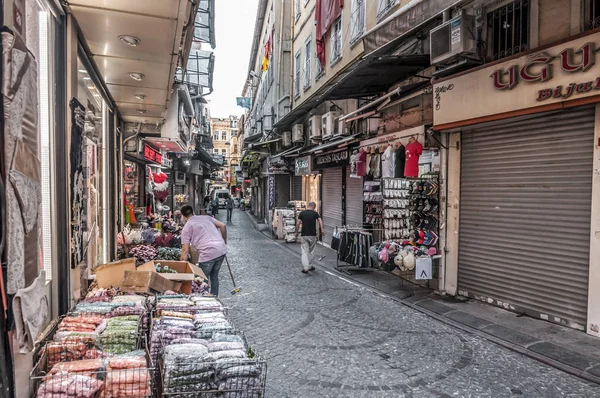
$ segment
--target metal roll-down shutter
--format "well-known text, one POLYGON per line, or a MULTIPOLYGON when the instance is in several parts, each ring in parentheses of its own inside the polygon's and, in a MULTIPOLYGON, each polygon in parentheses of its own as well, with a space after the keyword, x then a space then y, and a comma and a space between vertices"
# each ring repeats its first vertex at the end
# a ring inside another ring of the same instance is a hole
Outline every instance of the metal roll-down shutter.
POLYGON ((519 121, 508 121, 463 132, 461 142, 461 175, 458 288, 460 294, 488 301, 515 311, 581 329, 586 326, 588 291, 591 203, 594 136, 594 108, 585 108, 530 117, 519 121))
POLYGON ((334 228, 342 225, 342 167, 323 170, 322 181, 322 208, 321 215, 323 219, 325 232, 323 240, 326 243, 330 245, 334 228))
POLYGON ((298 201, 302 201, 303 198, 302 193, 302 189, 303 177, 301 176, 293 176, 292 187, 292 200, 298 201))
MULTIPOLYGON (((348 175, 346 179, 346 225, 356 227, 363 227, 363 178, 353 178, 348 175)), ((349 174, 349 168, 345 171, 349 174)))

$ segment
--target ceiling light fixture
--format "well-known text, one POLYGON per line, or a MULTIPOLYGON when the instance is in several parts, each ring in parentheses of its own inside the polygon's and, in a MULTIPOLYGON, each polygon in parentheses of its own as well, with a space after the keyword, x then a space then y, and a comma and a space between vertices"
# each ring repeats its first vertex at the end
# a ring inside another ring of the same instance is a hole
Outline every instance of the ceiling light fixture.
POLYGON ((147 110, 143 109, 139 109, 136 111, 140 114, 146 114, 147 110))
POLYGON ((144 74, 137 72, 131 72, 127 74, 130 75, 128 76, 134 80, 138 81, 142 81, 142 80, 145 76, 144 74))
POLYGON ((83 77, 83 80, 91 80, 91 78, 87 76, 83 77))
POLYGON ((90 90, 94 90, 96 88, 93 86, 88 86, 86 87, 90 90))
POLYGON ((146 98, 146 95, 140 94, 134 94, 134 97, 139 100, 142 101, 146 98))
POLYGON ((84 69, 79 69, 78 72, 87 74, 87 71, 84 69))
POLYGON ((119 39, 128 45, 133 47, 137 47, 141 42, 142 41, 138 38, 134 36, 128 35, 122 35, 118 37, 120 38, 119 39))

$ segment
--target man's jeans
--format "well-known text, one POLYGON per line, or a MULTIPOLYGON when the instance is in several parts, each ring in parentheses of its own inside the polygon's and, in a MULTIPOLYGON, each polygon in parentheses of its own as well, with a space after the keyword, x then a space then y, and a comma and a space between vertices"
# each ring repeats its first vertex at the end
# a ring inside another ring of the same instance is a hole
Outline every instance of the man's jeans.
POLYGON ((229 209, 228 207, 227 212, 227 221, 232 221, 232 215, 233 209, 229 209))
POLYGON ((301 236, 302 261, 303 269, 307 271, 310 269, 312 260, 313 260, 317 242, 317 237, 307 236, 301 236))
POLYGON ((210 281, 210 290, 211 294, 217 297, 219 292, 219 286, 218 275, 222 264, 224 260, 225 256, 222 256, 215 259, 205 262, 201 262, 197 265, 202 269, 206 276, 210 281))

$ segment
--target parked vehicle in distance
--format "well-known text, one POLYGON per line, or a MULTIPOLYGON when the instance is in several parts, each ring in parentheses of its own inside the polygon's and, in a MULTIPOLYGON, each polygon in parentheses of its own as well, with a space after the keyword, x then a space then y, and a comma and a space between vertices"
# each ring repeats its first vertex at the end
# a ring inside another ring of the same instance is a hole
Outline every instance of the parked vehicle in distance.
POLYGON ((239 208, 240 204, 240 199, 237 197, 236 197, 232 200, 234 200, 234 206, 235 208, 239 208))
POLYGON ((219 208, 225 208, 226 206, 226 201, 230 196, 230 192, 226 189, 220 189, 213 191, 211 200, 216 198, 218 200, 219 208))

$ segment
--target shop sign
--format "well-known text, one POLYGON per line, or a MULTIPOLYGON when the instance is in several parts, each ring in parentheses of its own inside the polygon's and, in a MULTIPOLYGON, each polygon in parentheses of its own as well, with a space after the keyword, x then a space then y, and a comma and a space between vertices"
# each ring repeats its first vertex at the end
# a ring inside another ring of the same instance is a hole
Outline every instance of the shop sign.
POLYGON ((335 152, 318 155, 313 156, 313 170, 319 170, 336 167, 341 167, 349 164, 349 158, 350 158, 348 149, 343 149, 345 150, 335 152))
POLYGON ((269 210, 273 209, 275 206, 275 177, 271 175, 271 176, 268 177, 268 194, 269 206, 269 210))
MULTIPOLYGON (((413 136, 418 137, 423 137, 425 132, 425 126, 420 126, 388 134, 381 135, 371 139, 365 140, 360 143, 360 147, 375 146, 394 142, 401 139, 413 136)), ((421 139, 418 140, 421 141, 421 139)))
POLYGON ((290 171, 290 166, 288 161, 284 159, 279 157, 269 159, 267 170, 267 174, 289 174, 291 170, 290 171))
POLYGON ((311 158, 308 156, 304 157, 295 159, 295 175, 299 176, 310 175, 311 173, 311 158))
POLYGON ((592 96, 600 94, 600 74, 596 71, 595 66, 600 48, 600 32, 581 37, 566 44, 562 44, 485 68, 434 84, 434 122, 435 126, 510 112, 592 96))
POLYGON ((163 157, 161 153, 153 148, 147 144, 145 144, 144 147, 144 159, 148 161, 153 162, 160 164, 162 164, 163 157))
POLYGON ((168 159, 165 155, 164 157, 163 155, 161 164, 166 167, 168 168, 172 168, 173 163, 171 159, 168 159))
POLYGON ((221 155, 213 154, 212 157, 214 161, 220 165, 223 165, 224 163, 224 159, 223 155, 221 155))

